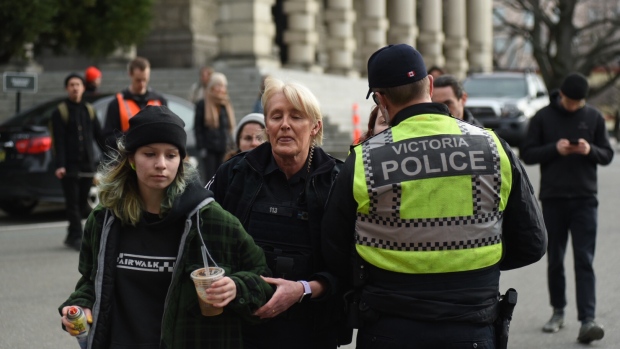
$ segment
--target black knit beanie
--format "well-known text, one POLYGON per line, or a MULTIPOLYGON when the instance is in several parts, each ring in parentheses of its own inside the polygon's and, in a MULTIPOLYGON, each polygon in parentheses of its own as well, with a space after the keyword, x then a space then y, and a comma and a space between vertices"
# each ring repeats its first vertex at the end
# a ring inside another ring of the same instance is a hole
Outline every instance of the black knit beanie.
POLYGON ((67 75, 64 81, 64 85, 65 89, 68 85, 70 79, 71 80, 73 78, 77 78, 81 80, 83 85, 85 85, 85 83, 84 78, 80 75, 76 73, 69 73, 71 74, 67 75))
POLYGON ((582 74, 576 73, 572 73, 565 78, 562 84, 560 89, 563 95, 573 100, 581 100, 586 98, 588 94, 589 88, 588 80, 582 74))
POLYGON ((156 143, 165 143, 174 145, 178 148, 182 158, 186 157, 186 140, 187 136, 184 128, 185 124, 182 119, 171 111, 165 106, 147 106, 129 120, 129 128, 125 136, 125 149, 132 152, 145 145, 156 143))

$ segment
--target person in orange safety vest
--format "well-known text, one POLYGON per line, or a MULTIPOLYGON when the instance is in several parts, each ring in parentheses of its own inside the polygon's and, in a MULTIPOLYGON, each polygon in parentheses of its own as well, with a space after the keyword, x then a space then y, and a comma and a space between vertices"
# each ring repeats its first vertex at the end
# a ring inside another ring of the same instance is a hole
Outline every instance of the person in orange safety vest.
POLYGON ((106 139, 106 145, 116 150, 116 141, 129 127, 129 119, 135 115, 147 105, 152 105, 156 106, 167 105, 167 100, 160 94, 149 88, 148 85, 150 78, 150 63, 146 58, 140 57, 135 57, 128 65, 128 71, 131 82, 129 87, 116 94, 116 97, 109 103, 103 129, 103 133, 106 139))

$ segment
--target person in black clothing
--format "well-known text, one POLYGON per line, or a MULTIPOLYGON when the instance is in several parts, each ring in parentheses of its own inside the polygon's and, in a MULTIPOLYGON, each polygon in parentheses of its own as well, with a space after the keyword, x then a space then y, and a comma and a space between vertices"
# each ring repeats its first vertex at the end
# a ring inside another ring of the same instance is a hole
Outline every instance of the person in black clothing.
POLYGON ((446 105, 432 102, 433 77, 427 74, 422 55, 409 44, 388 45, 374 53, 368 60, 369 93, 390 125, 388 129, 353 147, 331 190, 322 221, 321 250, 329 272, 337 276, 340 283, 351 286, 353 292, 348 294, 351 324, 357 326, 357 348, 495 348, 496 340, 495 322, 498 317, 500 271, 526 266, 537 261, 545 254, 546 238, 542 215, 525 170, 509 146, 490 131, 479 128, 451 116, 446 105))
POLYGON ((66 211, 69 224, 67 236, 64 242, 66 246, 73 248, 79 251, 81 244, 83 230, 81 222, 83 210, 87 207, 87 199, 93 180, 96 163, 93 145, 94 140, 103 151, 102 147, 104 140, 102 134, 101 127, 92 107, 81 99, 85 90, 84 81, 81 76, 73 73, 67 76, 65 80, 65 87, 69 96, 52 114, 53 147, 57 165, 55 174, 61 181, 66 203, 66 211))
POLYGON ((586 343, 601 339, 604 335, 603 327, 595 323, 595 277, 593 267, 597 225, 597 165, 608 165, 612 160, 614 152, 610 145, 604 119, 599 111, 585 103, 589 87, 587 79, 582 75, 574 73, 565 78, 559 91, 553 91, 550 96, 550 104, 537 112, 530 122, 527 136, 521 148, 521 157, 526 164, 540 164, 541 177, 539 197, 542 203, 542 207, 549 238, 547 257, 548 261, 548 284, 553 315, 543 328, 543 332, 557 332, 564 324, 564 308, 567 304, 564 265, 564 258, 568 237, 570 233, 574 253, 578 318, 582 323, 578 337, 579 342, 586 343))
POLYGON ((114 99, 108 105, 103 131, 107 146, 116 149, 117 147, 116 143, 118 138, 129 129, 129 119, 135 115, 142 109, 148 105, 160 106, 161 105, 167 106, 167 100, 161 95, 148 87, 151 71, 149 62, 146 58, 140 57, 135 57, 128 65, 128 73, 131 80, 129 87, 118 93, 114 99))
POLYGON ((433 83, 434 88, 433 90, 432 101, 436 103, 442 103, 447 105, 452 115, 457 118, 479 127, 484 127, 482 123, 477 120, 465 107, 467 99, 467 94, 464 90, 462 85, 454 76, 445 74, 437 77, 433 83))
POLYGON ((232 134, 236 126, 236 122, 233 107, 230 101, 227 89, 227 80, 225 75, 221 73, 213 73, 207 86, 204 91, 204 98, 196 103, 194 129, 197 147, 200 153, 204 168, 204 182, 208 181, 215 173, 218 168, 222 163, 226 154, 232 147, 232 134))
POLYGON ((326 271, 320 248, 321 220, 329 191, 342 163, 319 148, 323 139, 322 118, 318 101, 312 92, 301 85, 268 77, 263 98, 267 141, 252 150, 237 155, 222 165, 207 186, 214 194, 215 200, 225 209, 237 217, 257 244, 263 248, 272 277, 264 279, 275 288, 274 296, 262 307, 255 312, 256 316, 270 320, 256 326, 246 325, 243 330, 244 348, 249 349, 335 349, 338 345, 350 343, 351 333, 344 328, 341 295, 334 276, 326 271))

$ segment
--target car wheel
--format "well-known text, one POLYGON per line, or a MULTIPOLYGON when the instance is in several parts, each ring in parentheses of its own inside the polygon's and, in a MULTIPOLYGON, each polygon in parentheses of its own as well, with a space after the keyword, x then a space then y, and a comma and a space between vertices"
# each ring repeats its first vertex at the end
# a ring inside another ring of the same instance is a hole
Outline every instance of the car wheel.
POLYGON ((31 213, 38 203, 38 200, 34 199, 19 199, 8 202, 4 202, 0 203, 0 208, 4 211, 10 216, 21 217, 27 216, 31 213))

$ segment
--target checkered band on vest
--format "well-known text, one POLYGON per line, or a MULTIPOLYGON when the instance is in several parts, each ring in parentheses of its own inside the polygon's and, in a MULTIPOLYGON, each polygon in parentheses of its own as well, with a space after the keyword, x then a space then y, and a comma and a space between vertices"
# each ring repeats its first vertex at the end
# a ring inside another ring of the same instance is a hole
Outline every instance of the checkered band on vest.
POLYGON ((387 250, 404 251, 431 251, 460 250, 493 245, 501 242, 501 235, 498 235, 489 237, 477 239, 453 241, 433 242, 422 242, 398 243, 381 239, 364 237, 360 238, 358 236, 358 244, 387 250))

